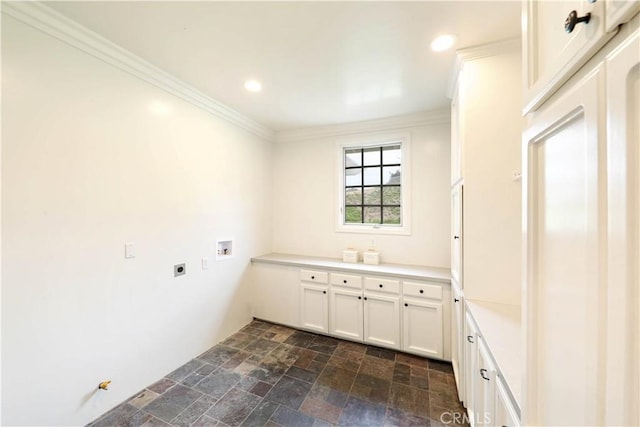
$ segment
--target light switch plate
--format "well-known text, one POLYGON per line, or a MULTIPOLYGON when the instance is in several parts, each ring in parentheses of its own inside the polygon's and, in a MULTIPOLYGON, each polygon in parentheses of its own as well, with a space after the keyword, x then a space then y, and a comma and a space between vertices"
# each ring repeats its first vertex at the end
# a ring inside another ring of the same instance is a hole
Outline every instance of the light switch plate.
POLYGON ((137 257, 136 256, 136 250, 135 243, 133 242, 128 242, 126 243, 125 244, 125 259, 129 259, 137 257))

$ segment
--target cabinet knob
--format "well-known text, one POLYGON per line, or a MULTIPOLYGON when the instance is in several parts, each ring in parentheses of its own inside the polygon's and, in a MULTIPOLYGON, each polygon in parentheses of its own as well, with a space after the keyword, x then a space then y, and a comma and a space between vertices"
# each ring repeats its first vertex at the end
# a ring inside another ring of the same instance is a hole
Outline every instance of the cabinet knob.
POLYGON ((490 378, 486 376, 485 375, 486 371, 487 373, 487 369, 480 369, 480 373, 481 377, 485 380, 490 381, 490 378))
POLYGON ((454 239, 458 239, 461 237, 458 236, 454 236, 454 239))
POLYGON ((404 306, 407 307, 408 307, 408 303, 404 303, 404 306))
POLYGON ((312 281, 314 278, 315 280, 315 276, 311 276, 312 281))
POLYGON ((574 29, 577 24, 583 22, 587 25, 590 21, 591 13, 587 13, 584 17, 578 17, 577 12, 573 9, 568 16, 565 21, 565 31, 570 34, 574 29))
POLYGON ((382 288, 383 288, 383 284, 379 284, 379 287, 382 288))
POLYGON ((327 290, 323 291, 323 295, 324 294, 328 293, 325 291, 327 290))
POLYGON ((473 336, 467 336, 467 341, 471 343, 474 343, 473 336))
POLYGON ((363 298, 360 296, 358 296, 358 299, 360 300, 363 298))
POLYGON ((367 297, 364 297, 365 302, 367 299, 367 297))
POLYGON ((424 290, 420 289, 419 292, 421 294, 425 293, 424 292, 424 290))
POLYGON ((458 298, 454 298, 454 303, 460 302, 459 301, 459 299, 458 298))
POLYGON ((347 280, 346 279, 342 281, 344 282, 342 283, 347 284, 347 280))

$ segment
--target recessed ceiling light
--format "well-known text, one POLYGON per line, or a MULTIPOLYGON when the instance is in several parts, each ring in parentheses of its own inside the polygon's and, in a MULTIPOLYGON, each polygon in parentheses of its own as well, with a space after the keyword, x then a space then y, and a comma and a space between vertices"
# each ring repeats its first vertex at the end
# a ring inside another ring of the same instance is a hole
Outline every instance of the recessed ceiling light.
POLYGON ((455 39, 452 35, 445 34, 437 37, 432 41, 431 46, 431 50, 438 52, 444 51, 448 49, 453 46, 455 39))
POLYGON ((261 83, 259 81, 255 80, 247 80, 244 85, 245 89, 251 92, 257 92, 261 91, 262 87, 261 83))

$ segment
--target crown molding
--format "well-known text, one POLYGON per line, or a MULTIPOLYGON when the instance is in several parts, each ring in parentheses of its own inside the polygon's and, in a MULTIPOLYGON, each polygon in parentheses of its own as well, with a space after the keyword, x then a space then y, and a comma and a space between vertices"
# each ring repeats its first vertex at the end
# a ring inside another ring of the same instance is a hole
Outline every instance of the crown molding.
POLYGON ((452 98, 456 88, 459 75, 465 62, 481 59, 521 49, 521 37, 516 37, 486 44, 460 49, 456 51, 456 58, 448 85, 447 94, 449 98, 452 98))
POLYGON ((376 132, 410 128, 440 124, 450 123, 450 109, 446 109, 436 110, 395 117, 365 121, 333 125, 310 127, 276 132, 275 138, 276 142, 286 142, 342 136, 371 132, 376 132))
POLYGON ((521 37, 512 38, 490 43, 461 49, 456 51, 456 56, 464 62, 475 60, 498 55, 511 51, 517 50, 521 48, 521 37))
POLYGON ((33 1, 24 1, 6 2, 2 1, 2 13, 12 17, 27 25, 39 30, 145 81, 194 105, 226 121, 266 140, 272 141, 274 137, 274 131, 217 101, 195 88, 114 43, 41 3, 33 1))

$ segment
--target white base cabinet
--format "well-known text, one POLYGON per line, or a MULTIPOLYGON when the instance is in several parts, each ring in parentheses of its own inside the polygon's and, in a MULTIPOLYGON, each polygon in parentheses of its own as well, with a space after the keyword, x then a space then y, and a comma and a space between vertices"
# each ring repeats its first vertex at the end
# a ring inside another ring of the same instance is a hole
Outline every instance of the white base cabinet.
POLYGON ((474 407, 474 426, 488 426, 495 425, 494 421, 495 411, 495 386, 496 370, 495 366, 492 362, 487 348, 481 335, 476 336, 477 345, 476 347, 477 351, 476 355, 477 359, 476 371, 471 373, 475 378, 473 379, 474 407))
POLYGON ((402 349, 406 351, 429 357, 443 358, 444 342, 443 307, 442 300, 443 296, 442 287, 426 283, 404 282, 403 287, 402 328, 403 334, 402 349), (424 325, 431 325, 426 329, 424 325))
POLYGON ((465 385, 464 344, 465 340, 464 331, 464 314, 463 305, 464 303, 462 294, 455 280, 452 281, 451 328, 451 361, 459 399, 462 403, 464 401, 465 385))
POLYGON ((495 408, 493 414, 493 423, 495 426, 510 427, 519 427, 520 425, 519 418, 510 396, 504 383, 500 377, 496 377, 495 384, 495 408))
POLYGON ((299 270, 275 264, 254 264, 250 270, 251 280, 253 284, 253 294, 252 315, 257 318, 264 319, 269 321, 294 327, 299 327, 300 317, 300 299, 299 295, 300 281, 299 270))
POLYGON ((313 331, 323 333, 328 333, 329 329, 328 308, 328 273, 322 272, 303 270, 300 273, 300 278, 302 282, 300 286, 300 327, 313 331))
POLYGON ((442 304, 414 299, 405 298, 403 309, 403 350, 431 357, 443 358, 443 349, 442 304))
MULTIPOLYGON (((450 361, 450 316, 451 312, 450 287, 440 276, 433 282, 403 279, 391 276, 378 276, 363 274, 351 274, 336 270, 304 269, 267 265, 258 262, 252 272, 258 291, 254 306, 254 315, 258 318, 358 342, 404 351, 418 355, 450 361)), ((411 267, 394 267, 405 271, 411 267)))
POLYGON ((501 376, 499 368, 482 333, 469 311, 465 310, 464 379, 464 403, 467 409, 471 427, 488 426, 519 427, 520 423, 520 417, 513 399, 506 384, 501 376))
POLYGON ((400 349, 400 306, 399 297, 395 296, 378 295, 365 292, 364 301, 364 342, 371 344, 389 348, 400 349))
POLYGON ((332 287, 330 294, 329 308, 330 316, 330 324, 329 333, 334 336, 356 341, 363 341, 364 321, 362 291, 351 290, 332 287))
POLYGON ((468 313, 465 313, 464 320, 464 364, 465 378, 464 382, 465 388, 464 394, 465 396, 464 405, 467 409, 470 423, 474 427, 476 416, 475 411, 477 406, 474 388, 474 383, 478 381, 474 373, 477 372, 477 342, 478 332, 474 322, 468 313))
POLYGON ((328 302, 327 287, 307 284, 302 284, 300 293, 301 303, 301 312, 300 327, 314 331, 324 333, 328 333, 328 302))
POLYGON ((362 290, 362 277, 331 272, 331 284, 329 310, 330 321, 329 334, 343 338, 389 348, 400 349, 399 281, 386 279, 364 278, 365 288, 373 289, 377 292, 362 290))

